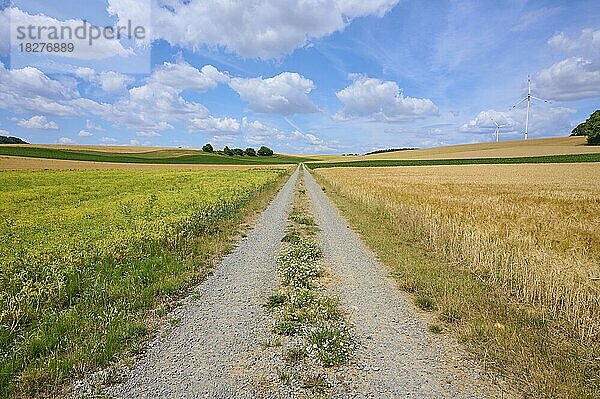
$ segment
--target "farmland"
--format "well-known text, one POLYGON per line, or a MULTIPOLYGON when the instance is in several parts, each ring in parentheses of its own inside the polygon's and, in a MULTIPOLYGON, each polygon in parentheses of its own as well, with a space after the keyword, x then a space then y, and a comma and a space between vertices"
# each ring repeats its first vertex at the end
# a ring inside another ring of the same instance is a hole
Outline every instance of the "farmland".
POLYGON ((391 152, 369 155, 364 158, 372 159, 454 159, 477 158, 500 158, 533 157, 556 155, 567 155, 600 153, 600 147, 586 145, 586 137, 556 137, 552 138, 530 139, 526 141, 516 140, 447 146, 397 152, 391 152))
POLYGON ((269 157, 229 156, 213 153, 207 153, 200 150, 166 148, 156 149, 146 148, 142 151, 128 147, 121 149, 113 147, 105 149, 97 147, 92 147, 33 145, 0 145, 0 155, 47 159, 117 163, 160 164, 177 164, 190 165, 197 164, 242 165, 287 164, 299 163, 305 161, 318 160, 318 158, 275 154, 269 157))
POLYGON ((223 170, 227 169, 234 170, 264 168, 280 168, 285 167, 280 164, 265 164, 261 165, 249 164, 240 165, 232 164, 167 164, 133 163, 129 162, 125 163, 99 162, 40 158, 5 156, 0 155, 0 170, 127 170, 131 171, 142 170, 148 171, 155 170, 205 170, 210 169, 215 170, 223 170))
POLYGON ((600 165, 592 163, 577 164, 467 165, 403 167, 399 168, 342 168, 316 169, 315 174, 343 213, 392 272, 401 288, 411 293, 417 306, 435 311, 436 319, 430 326, 432 331, 452 331, 489 365, 512 376, 528 395, 551 397, 596 397, 600 392, 600 299, 600 165))
POLYGON ((556 138, 532 139, 526 141, 520 140, 486 143, 467 144, 421 149, 384 152, 362 156, 323 156, 319 161, 311 161, 306 165, 312 168, 351 166, 371 167, 388 166, 420 166, 443 165, 496 164, 549 163, 600 162, 600 147, 586 145, 585 137, 558 137, 556 138))
POLYGON ((87 373, 112 361, 124 351, 136 351, 147 337, 155 320, 164 316, 174 300, 193 284, 203 279, 210 270, 212 261, 230 248, 231 238, 248 215, 263 205, 286 173, 283 169, 256 170, 142 171, 6 171, 0 173, 0 206, 2 214, 0 252, 0 397, 11 393, 28 396, 58 386, 67 379, 87 373))
POLYGON ((310 162, 306 165, 312 169, 338 167, 381 167, 404 166, 422 166, 445 165, 467 165, 514 164, 564 163, 577 163, 600 162, 600 153, 587 153, 582 154, 550 155, 543 156, 517 157, 479 158, 451 158, 429 159, 369 159, 368 156, 355 160, 350 159, 339 161, 310 162))

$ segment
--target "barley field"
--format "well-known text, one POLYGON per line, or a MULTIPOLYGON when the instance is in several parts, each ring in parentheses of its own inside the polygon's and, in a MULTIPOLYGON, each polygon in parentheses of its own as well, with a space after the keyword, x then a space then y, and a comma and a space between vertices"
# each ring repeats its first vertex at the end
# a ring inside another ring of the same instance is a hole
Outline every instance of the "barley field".
POLYGON ((600 340, 600 164, 537 165, 517 165, 455 166, 384 168, 343 168, 318 170, 318 174, 336 189, 370 206, 385 209, 393 220, 419 237, 428 248, 500 285, 526 303, 542 306, 555 316, 564 318, 582 340, 600 340))
POLYGON ((0 337, 0 397, 16 389, 28 396, 109 362, 123 350, 135 350, 147 331, 149 318, 161 316, 169 299, 208 273, 207 259, 226 245, 236 226, 224 228, 230 220, 238 220, 241 207, 275 184, 287 172, 281 169, 259 170, 135 171, 28 171, 0 172, 0 337))

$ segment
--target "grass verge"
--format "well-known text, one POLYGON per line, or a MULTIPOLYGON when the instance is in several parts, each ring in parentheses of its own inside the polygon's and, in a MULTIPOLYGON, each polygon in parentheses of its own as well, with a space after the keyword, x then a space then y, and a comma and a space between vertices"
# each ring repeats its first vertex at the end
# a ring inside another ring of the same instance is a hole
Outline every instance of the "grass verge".
POLYGON ((316 174, 317 179, 349 222, 361 235, 369 247, 375 251, 382 262, 389 267, 400 288, 412 294, 417 306, 435 312, 438 321, 430 326, 430 330, 437 333, 448 331, 455 336, 485 363, 486 367, 508 376, 527 397, 538 398, 600 398, 600 344, 596 342, 582 341, 561 318, 553 318, 544 308, 526 305, 501 286, 468 269, 452 264, 428 250, 384 209, 368 205, 362 201, 340 192, 316 174))

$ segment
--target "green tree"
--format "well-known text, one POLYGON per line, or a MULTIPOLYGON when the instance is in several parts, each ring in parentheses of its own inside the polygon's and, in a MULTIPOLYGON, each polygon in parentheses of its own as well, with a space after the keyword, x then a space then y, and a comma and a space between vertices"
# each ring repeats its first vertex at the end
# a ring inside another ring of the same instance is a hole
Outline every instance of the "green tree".
POLYGON ((587 135, 587 141, 589 145, 600 145, 600 110, 593 112, 586 122, 585 131, 587 135))
POLYGON ((19 138, 10 136, 0 136, 0 144, 28 144, 28 143, 19 138))
POLYGON ((236 148, 232 150, 234 154, 235 155, 242 156, 244 155, 244 151, 243 150, 239 148, 236 148))
POLYGON ((585 122, 583 122, 573 129, 570 136, 584 136, 586 135, 585 130, 585 122))
POLYGON ((225 146, 223 150, 223 152, 225 155, 232 156, 234 155, 234 152, 227 146, 225 146))
POLYGON ((258 156, 271 156, 273 155, 273 151, 269 148, 265 146, 261 146, 257 153, 258 156))
POLYGON ((213 147, 209 142, 202 147, 202 149, 204 152, 208 152, 210 153, 214 152, 214 148, 213 147))
POLYGON ((256 152, 254 148, 248 147, 244 152, 246 156, 250 156, 252 157, 256 156, 256 152))

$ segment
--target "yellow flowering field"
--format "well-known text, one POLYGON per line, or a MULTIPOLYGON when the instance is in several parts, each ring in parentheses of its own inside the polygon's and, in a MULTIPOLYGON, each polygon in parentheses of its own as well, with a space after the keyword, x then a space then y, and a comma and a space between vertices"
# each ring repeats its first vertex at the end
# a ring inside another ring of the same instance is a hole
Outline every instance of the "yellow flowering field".
POLYGON ((221 224, 236 217, 243 205, 277 182, 286 171, 279 169, 256 170, 142 171, 32 171, 0 172, 0 375, 0 396, 14 395, 16 389, 30 394, 111 361, 123 349, 133 349, 147 333, 147 312, 169 296, 173 296, 207 273, 202 263, 215 251, 210 245, 220 245, 221 224))

